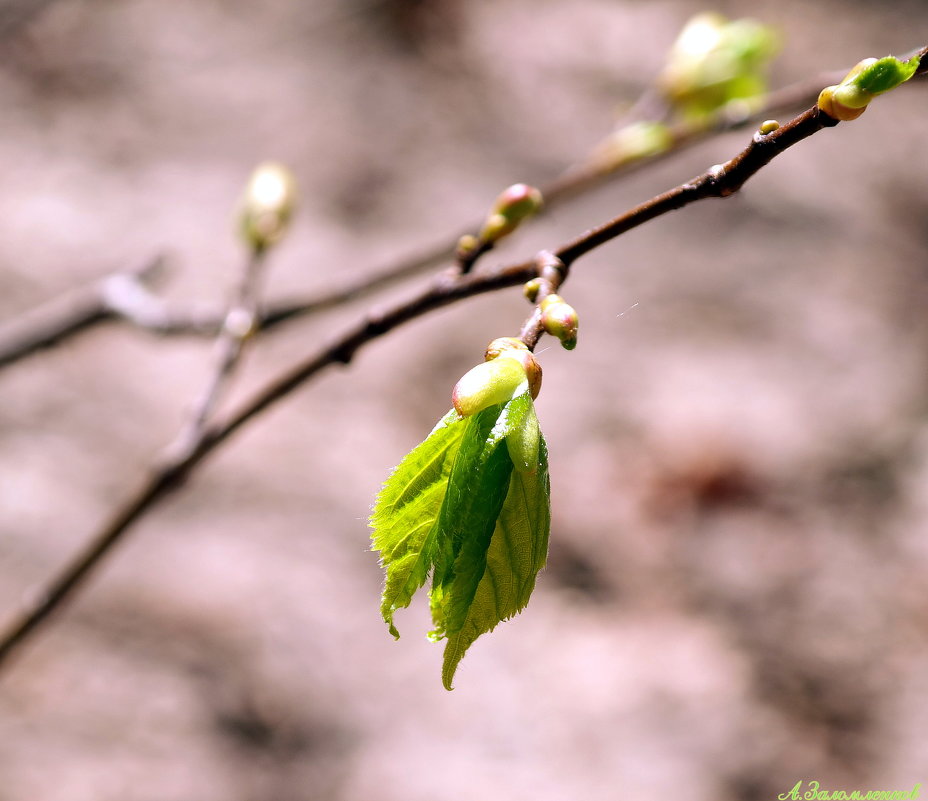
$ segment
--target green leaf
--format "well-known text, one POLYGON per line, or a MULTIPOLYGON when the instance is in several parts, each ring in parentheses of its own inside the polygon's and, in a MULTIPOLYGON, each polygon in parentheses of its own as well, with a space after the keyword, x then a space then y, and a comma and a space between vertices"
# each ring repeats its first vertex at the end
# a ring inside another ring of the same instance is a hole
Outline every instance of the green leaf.
POLYGON ((397 609, 408 606, 414 594, 432 574, 430 605, 435 629, 430 636, 434 639, 447 638, 442 681, 449 690, 459 660, 478 636, 520 611, 526 605, 546 556, 550 524, 547 452, 528 391, 507 402, 496 404, 464 419, 449 411, 426 440, 406 456, 387 481, 377 499, 371 518, 373 548, 379 550, 387 575, 380 611, 394 636, 399 636, 392 619, 397 609))
POLYGON ((905 63, 891 56, 887 56, 874 61, 862 69, 853 79, 853 83, 860 89, 871 94, 876 95, 891 90, 906 81, 914 75, 920 63, 920 59, 917 55, 905 63))
POLYGON ((448 480, 448 486, 437 525, 439 539, 431 600, 435 630, 431 635, 437 640, 460 629, 486 566, 486 553, 507 492, 512 465, 507 449, 502 446, 509 429, 506 409, 509 404, 498 404, 473 415, 463 437, 448 480))
POLYGON ((505 501, 496 524, 485 559, 485 570, 458 631, 448 636, 444 654, 442 676, 443 685, 450 691, 458 664, 471 644, 482 634, 493 630, 499 622, 511 618, 526 606, 533 590, 537 573, 544 567, 547 553, 550 524, 548 461, 546 444, 542 435, 539 440, 537 469, 532 473, 513 471, 505 501))
POLYGON ((370 520, 373 549, 380 551, 382 563, 387 573, 380 612, 394 637, 400 637, 393 623, 393 612, 410 604, 413 594, 427 581, 436 535, 435 524, 444 499, 448 476, 468 423, 451 410, 436 426, 431 435, 404 458, 389 477, 378 496, 370 520))

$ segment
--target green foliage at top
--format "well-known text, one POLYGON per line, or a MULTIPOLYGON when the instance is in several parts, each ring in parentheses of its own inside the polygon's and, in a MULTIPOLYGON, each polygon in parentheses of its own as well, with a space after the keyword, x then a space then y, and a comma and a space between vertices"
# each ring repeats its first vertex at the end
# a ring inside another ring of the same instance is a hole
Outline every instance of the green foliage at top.
POLYGON ((450 690, 458 663, 476 638, 520 611, 529 600, 537 574, 545 562, 550 524, 547 449, 539 430, 530 395, 526 392, 507 402, 491 406, 465 419, 450 411, 428 437, 402 460, 385 484, 375 504, 371 518, 373 548, 379 551, 387 576, 380 610, 394 636, 399 636, 392 619, 397 609, 408 606, 414 594, 431 576, 430 607, 435 628, 429 637, 446 641, 442 678, 444 686, 450 690))

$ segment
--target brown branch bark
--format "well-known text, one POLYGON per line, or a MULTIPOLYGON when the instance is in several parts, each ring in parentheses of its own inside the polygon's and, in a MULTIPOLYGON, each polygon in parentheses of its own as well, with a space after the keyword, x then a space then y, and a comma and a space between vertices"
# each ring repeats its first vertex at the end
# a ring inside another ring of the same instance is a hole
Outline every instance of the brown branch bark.
POLYGON ((259 283, 266 259, 266 250, 251 252, 244 267, 236 296, 225 315, 224 322, 216 340, 217 357, 213 371, 203 392, 193 407, 188 421, 169 450, 181 454, 195 451, 205 434, 207 424, 221 399, 223 391, 230 381, 241 358, 247 341, 256 330, 258 323, 258 305, 259 283))

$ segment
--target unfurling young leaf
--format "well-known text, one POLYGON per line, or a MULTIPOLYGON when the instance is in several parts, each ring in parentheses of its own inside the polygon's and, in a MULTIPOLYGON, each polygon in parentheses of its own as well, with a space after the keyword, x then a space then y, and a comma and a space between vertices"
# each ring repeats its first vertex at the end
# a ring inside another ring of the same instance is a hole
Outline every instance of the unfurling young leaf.
POLYGON ((482 634, 493 630, 498 623, 515 615, 526 606, 534 588, 536 575, 544 566, 547 554, 550 525, 549 488, 546 447, 542 436, 539 440, 538 465, 534 473, 512 471, 509 490, 495 527, 485 559, 485 569, 463 620, 454 632, 448 634, 443 660, 442 681, 446 689, 450 690, 458 664, 471 644, 482 634))
POLYGON ((408 606, 414 594, 426 581, 432 565, 432 551, 434 547, 434 526, 444 499, 448 475, 466 426, 465 421, 452 411, 441 420, 427 439, 407 455, 395 469, 378 496, 371 518, 373 548, 379 551, 387 573, 381 608, 382 615, 394 637, 400 637, 392 621, 395 610, 408 606))
POLYGON ((920 63, 920 57, 916 56, 904 62, 891 56, 879 59, 870 58, 860 61, 845 77, 840 84, 827 87, 820 93, 817 104, 820 110, 840 121, 850 121, 860 116, 874 97, 890 90, 910 79, 916 72, 920 63))
POLYGON ((547 454, 529 391, 503 403, 497 403, 463 419, 452 410, 440 421, 430 436, 400 463, 380 492, 371 517, 373 547, 378 550, 387 573, 381 611, 394 636, 393 614, 397 609, 408 606, 415 591, 431 576, 430 606, 435 628, 430 638, 447 640, 442 679, 449 690, 457 666, 469 646, 480 635, 521 610, 528 603, 538 571, 544 566, 550 525, 547 454))

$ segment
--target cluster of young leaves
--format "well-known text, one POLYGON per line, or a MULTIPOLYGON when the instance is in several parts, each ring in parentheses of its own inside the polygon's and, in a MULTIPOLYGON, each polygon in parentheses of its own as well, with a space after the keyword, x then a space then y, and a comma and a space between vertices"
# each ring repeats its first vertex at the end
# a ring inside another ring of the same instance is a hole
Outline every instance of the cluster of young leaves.
POLYGON ((393 635, 400 637, 392 618, 398 609, 408 607, 414 594, 431 578, 430 607, 435 629, 428 635, 434 640, 446 639, 442 672, 443 685, 450 691, 457 666, 471 644, 482 634, 524 609, 531 595, 537 574, 545 564, 550 526, 549 483, 546 443, 538 427, 531 395, 526 391, 507 401, 493 405, 465 418, 453 410, 443 417, 426 440, 409 453, 394 470, 376 500, 371 519, 373 548, 379 552, 387 574, 380 610, 393 635))

